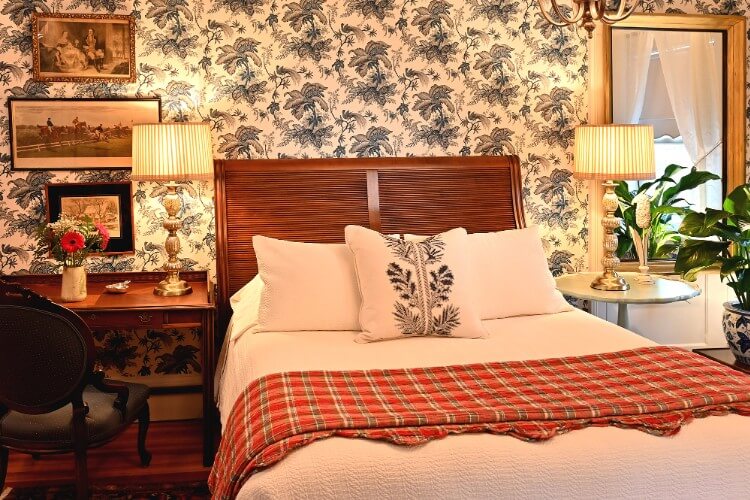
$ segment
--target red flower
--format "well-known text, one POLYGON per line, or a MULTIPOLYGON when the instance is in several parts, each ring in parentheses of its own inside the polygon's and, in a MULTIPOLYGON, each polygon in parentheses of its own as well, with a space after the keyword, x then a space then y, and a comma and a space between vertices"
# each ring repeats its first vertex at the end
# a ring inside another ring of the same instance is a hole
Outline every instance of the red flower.
POLYGON ((63 250, 68 253, 73 253, 84 248, 85 246, 85 241, 84 236, 80 233, 76 231, 69 231, 65 233, 61 239, 60 243, 63 250))
POLYGON ((100 234, 102 239, 101 245, 101 249, 104 250, 107 248, 110 239, 110 235, 108 229, 101 223, 98 222, 94 224, 96 228, 100 234))

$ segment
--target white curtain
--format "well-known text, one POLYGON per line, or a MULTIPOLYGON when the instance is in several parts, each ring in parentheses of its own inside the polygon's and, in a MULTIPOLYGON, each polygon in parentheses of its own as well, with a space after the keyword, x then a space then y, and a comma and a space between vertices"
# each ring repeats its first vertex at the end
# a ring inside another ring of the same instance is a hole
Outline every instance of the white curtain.
MULTIPOLYGON (((722 107, 722 39, 720 34, 705 32, 689 32, 665 31, 654 33, 654 41, 659 54, 669 97, 679 131, 692 162, 699 168, 722 176, 722 132, 723 126, 722 107)), ((697 206, 720 208, 722 199, 721 189, 703 189, 698 192, 697 206)))
POLYGON ((638 124, 642 113, 646 91, 650 61, 654 42, 654 32, 643 30, 634 31, 628 30, 612 30, 613 89, 613 122, 623 124, 638 124))

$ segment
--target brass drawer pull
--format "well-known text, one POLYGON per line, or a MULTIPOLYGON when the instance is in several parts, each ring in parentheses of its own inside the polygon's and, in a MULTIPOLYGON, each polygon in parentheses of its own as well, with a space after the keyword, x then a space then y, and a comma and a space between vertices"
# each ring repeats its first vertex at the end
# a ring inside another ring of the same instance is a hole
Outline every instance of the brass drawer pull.
POLYGON ((88 315, 87 318, 90 321, 95 321, 97 318, 96 314, 92 313, 88 315))
POLYGON ((145 323, 150 323, 152 319, 152 315, 149 313, 143 313, 138 315, 138 317, 141 322, 142 323, 147 324, 145 323))

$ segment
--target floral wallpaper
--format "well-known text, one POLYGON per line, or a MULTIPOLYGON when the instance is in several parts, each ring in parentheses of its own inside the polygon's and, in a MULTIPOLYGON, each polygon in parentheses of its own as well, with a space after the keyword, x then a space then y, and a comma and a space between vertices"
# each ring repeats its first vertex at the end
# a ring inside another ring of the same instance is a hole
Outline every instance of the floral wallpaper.
MULTIPOLYGON (((587 196, 583 184, 572 179, 569 167, 573 127, 585 118, 586 35, 547 24, 538 15, 535 1, 471 0, 467 2, 451 0, 223 0, 214 2, 190 0, 80 0, 60 1, 0 0, 0 87, 4 95, 46 97, 162 96, 164 120, 206 120, 213 126, 216 156, 230 158, 408 155, 469 155, 517 153, 522 158, 527 219, 544 227, 551 266, 556 272, 584 267, 587 196), (30 15, 33 11, 131 13, 137 19, 137 81, 133 84, 52 84, 32 81, 30 15)), ((34 258, 33 230, 44 215, 43 185, 48 182, 89 182, 126 179, 125 171, 10 172, 7 115, 1 119, 0 260, 1 272, 55 272, 50 263, 34 258)), ((90 261, 90 271, 153 270, 164 262, 161 197, 164 187, 153 183, 139 183, 135 192, 137 230, 135 255, 90 261)), ((182 185, 185 223, 181 236, 184 244, 183 258, 188 268, 210 268, 215 255, 211 192, 207 183, 182 185)))
MULTIPOLYGON (((518 154, 522 160, 524 197, 528 223, 541 225, 552 272, 584 269, 587 237, 587 194, 585 184, 572 178, 571 156, 574 127, 586 119, 587 41, 585 31, 554 27, 540 18, 536 0, 16 0, 0 0, 0 90, 4 96, 64 97, 161 96, 164 120, 203 120, 211 123, 217 157, 240 158, 406 155, 475 155, 518 154), (133 83, 41 83, 32 80, 30 14, 34 12, 131 13, 137 20, 137 81, 133 83)), ((92 182, 127 179, 127 171, 22 172, 10 170, 7 111, 0 115, 0 272, 54 272, 50 262, 34 258, 33 231, 44 215, 43 185, 48 182, 92 182)), ((136 254, 90 261, 90 271, 156 270, 164 261, 161 197, 165 190, 159 183, 135 184, 136 254)), ((182 258, 187 268, 211 268, 215 257, 215 237, 211 188, 206 182, 181 185, 183 201, 182 258)), ((742 3, 723 1, 645 0, 640 9, 652 12, 744 13, 742 3)), ((145 344, 141 341, 141 369, 145 344)), ((155 352, 149 351, 152 369, 155 352)))
POLYGON ((148 376, 162 374, 195 374, 201 372, 200 357, 200 329, 193 328, 189 329, 168 329, 164 330, 140 329, 94 331, 94 338, 97 349, 97 358, 106 371, 117 376, 148 376))

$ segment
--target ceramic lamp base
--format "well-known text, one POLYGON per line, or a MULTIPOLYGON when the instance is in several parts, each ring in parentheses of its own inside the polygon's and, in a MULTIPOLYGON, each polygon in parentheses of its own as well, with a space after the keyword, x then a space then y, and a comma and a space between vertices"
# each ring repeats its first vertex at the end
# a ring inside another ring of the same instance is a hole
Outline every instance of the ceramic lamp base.
POLYGON ((603 248, 604 252, 602 259, 602 263, 604 271, 591 283, 591 287, 598 290, 609 291, 624 291, 629 289, 630 287, 626 281, 616 273, 615 269, 619 265, 620 261, 616 254, 618 246, 618 238, 614 230, 619 227, 622 220, 614 215, 619 205, 618 199, 614 189, 617 184, 610 180, 604 182, 605 192, 602 203, 605 214, 602 218, 602 226, 604 229, 603 248))

